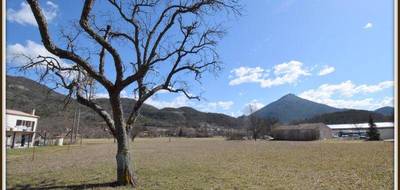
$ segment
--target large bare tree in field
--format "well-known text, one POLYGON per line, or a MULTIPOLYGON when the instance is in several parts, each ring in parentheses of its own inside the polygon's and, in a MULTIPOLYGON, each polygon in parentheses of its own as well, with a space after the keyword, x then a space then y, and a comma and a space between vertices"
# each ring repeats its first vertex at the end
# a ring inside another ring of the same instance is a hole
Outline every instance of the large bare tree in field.
POLYGON ((236 15, 240 14, 237 0, 132 0, 128 1, 108 0, 101 1, 85 0, 82 9, 80 18, 68 28, 69 32, 63 29, 57 39, 49 28, 44 14, 37 0, 27 0, 35 17, 44 47, 54 56, 41 56, 29 59, 29 63, 23 66, 24 69, 34 68, 40 72, 41 79, 49 78, 58 87, 62 87, 68 90, 68 97, 75 97, 78 102, 90 108, 105 120, 110 132, 117 140, 117 184, 135 186, 137 182, 132 166, 129 144, 129 134, 136 120, 145 101, 160 90, 168 91, 174 93, 183 93, 188 99, 200 99, 190 93, 186 79, 190 77, 198 81, 204 72, 213 71, 219 68, 220 61, 215 48, 218 40, 224 33, 217 21, 208 18, 227 14, 236 15), (104 89, 108 92, 111 109, 111 113, 101 107, 92 96, 91 86, 96 86, 104 89), (131 107, 131 113, 123 113, 120 98, 124 89, 133 89, 131 94, 136 100, 131 107), (102 11, 96 7, 98 3, 107 8, 107 12, 102 11), (128 60, 126 54, 132 55, 128 60))

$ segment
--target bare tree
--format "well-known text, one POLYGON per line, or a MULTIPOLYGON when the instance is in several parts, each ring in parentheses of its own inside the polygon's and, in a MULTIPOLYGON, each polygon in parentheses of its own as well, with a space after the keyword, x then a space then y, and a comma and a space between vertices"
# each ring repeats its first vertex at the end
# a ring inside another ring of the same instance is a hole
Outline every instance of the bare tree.
POLYGON ((250 113, 248 117, 248 130, 250 130, 252 135, 253 140, 256 141, 257 141, 257 139, 260 135, 260 133, 262 130, 264 126, 263 119, 259 117, 254 114, 257 110, 257 106, 253 104, 250 104, 248 105, 249 109, 249 113, 250 113))
POLYGON ((41 80, 53 81, 55 86, 64 88, 68 90, 68 99, 75 98, 81 104, 90 108, 103 118, 106 123, 110 133, 117 139, 117 182, 121 185, 136 185, 136 177, 132 168, 129 144, 129 134, 139 114, 142 106, 146 100, 161 90, 173 93, 183 93, 188 99, 199 99, 199 97, 191 94, 188 83, 181 79, 192 76, 198 82, 204 72, 219 70, 220 60, 215 48, 218 40, 225 33, 217 22, 208 18, 223 13, 235 15, 240 15, 240 6, 236 0, 181 0, 177 1, 141 0, 120 1, 116 0, 101 1, 97 3, 93 0, 85 0, 83 6, 79 20, 68 28, 73 31, 62 30, 60 38, 54 38, 51 34, 46 19, 37 0, 27 0, 38 25, 43 45, 55 57, 41 55, 36 58, 28 58, 29 62, 22 69, 29 69, 34 68, 40 75, 41 80), (97 103, 93 95, 93 87, 105 89, 109 96, 109 102, 111 106, 111 114, 97 103), (121 102, 121 92, 125 89, 132 89, 132 95, 136 100, 132 107, 130 113, 123 113, 121 102), (94 5, 102 3, 108 9, 107 13, 102 13, 99 9, 93 9, 94 5), (128 48, 129 54, 133 55, 134 59, 122 53, 124 48, 128 48), (109 73, 110 68, 115 71, 109 73))
POLYGON ((257 109, 256 105, 252 104, 249 104, 248 107, 249 111, 248 122, 248 130, 251 131, 252 137, 254 140, 255 141, 257 140, 258 132, 260 131, 259 128, 260 128, 259 123, 259 118, 253 114, 257 111, 257 109))
POLYGON ((272 127, 275 124, 279 122, 278 119, 272 117, 266 118, 262 118, 254 114, 257 110, 257 109, 256 105, 252 104, 249 104, 248 107, 249 115, 247 119, 248 131, 250 131, 255 142, 259 137, 264 137, 265 135, 269 135, 272 127))

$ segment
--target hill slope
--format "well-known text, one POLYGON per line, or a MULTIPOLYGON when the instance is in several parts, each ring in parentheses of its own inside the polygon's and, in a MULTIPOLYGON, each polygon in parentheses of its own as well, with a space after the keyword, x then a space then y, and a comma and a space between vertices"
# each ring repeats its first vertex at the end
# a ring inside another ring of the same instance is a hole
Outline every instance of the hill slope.
POLYGON ((319 123, 321 122, 327 124, 337 124, 356 123, 364 123, 368 122, 369 118, 371 115, 375 122, 393 122, 393 117, 387 116, 382 115, 382 114, 371 111, 361 110, 345 110, 347 111, 342 111, 338 112, 322 114, 323 115, 316 116, 312 118, 297 122, 295 123, 319 123))
MULTIPOLYGON (((88 108, 79 104, 74 100, 64 109, 64 103, 65 95, 52 91, 45 86, 39 83, 23 77, 7 76, 6 81, 6 108, 18 110, 30 113, 34 109, 36 109, 36 114, 40 116, 38 124, 38 131, 45 130, 51 133, 61 133, 66 131, 66 128, 72 127, 75 110, 79 106, 81 110, 80 125, 80 130, 86 137, 103 137, 108 134, 102 130, 105 126, 104 122, 98 115, 88 108)), ((223 114, 213 113, 206 113, 198 111, 192 108, 182 107, 184 108, 165 108, 161 110, 146 104, 142 107, 141 116, 137 123, 140 125, 163 127, 197 127, 206 125, 210 126, 229 127, 238 127, 238 119, 223 114)), ((121 99, 124 113, 129 113, 131 107, 136 100, 124 98, 121 99)), ((102 98, 95 101, 107 110, 111 110, 107 98, 102 98)))
POLYGON ((390 116, 394 115, 394 109, 393 107, 385 106, 387 107, 383 107, 375 110, 374 112, 379 113, 385 116, 390 116))
POLYGON ((325 105, 307 100, 294 95, 295 94, 287 94, 281 98, 276 101, 271 103, 252 114, 258 117, 265 118, 275 118, 279 119, 279 121, 283 123, 287 123, 298 120, 302 120, 326 113, 330 113, 334 112, 341 111, 341 109, 336 108, 325 105))

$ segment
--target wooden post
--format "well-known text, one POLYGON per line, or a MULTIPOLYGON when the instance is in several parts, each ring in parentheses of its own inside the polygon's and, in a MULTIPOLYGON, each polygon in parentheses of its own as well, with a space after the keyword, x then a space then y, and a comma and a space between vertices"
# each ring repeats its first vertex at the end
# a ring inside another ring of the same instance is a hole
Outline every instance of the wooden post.
POLYGON ((47 132, 45 132, 44 137, 44 146, 46 146, 47 134, 47 132))
POLYGON ((32 155, 32 162, 35 158, 35 146, 33 146, 32 155))
POLYGON ((77 112, 76 114, 76 110, 75 108, 74 115, 72 128, 74 128, 76 125, 76 118, 77 112))
POLYGON ((74 130, 72 126, 70 133, 71 137, 70 135, 70 143, 68 144, 72 144, 73 140, 73 136, 74 130))
POLYGON ((29 149, 30 145, 32 139, 32 135, 30 135, 30 137, 28 139, 28 147, 29 149))
POLYGON ((15 142, 15 135, 16 133, 14 131, 13 136, 11 148, 14 148, 15 142))
POLYGON ((82 139, 83 139, 82 135, 80 135, 80 146, 82 146, 82 139))
POLYGON ((80 122, 80 107, 78 104, 78 113, 76 123, 76 128, 74 137, 74 141, 76 141, 77 134, 79 130, 80 122))

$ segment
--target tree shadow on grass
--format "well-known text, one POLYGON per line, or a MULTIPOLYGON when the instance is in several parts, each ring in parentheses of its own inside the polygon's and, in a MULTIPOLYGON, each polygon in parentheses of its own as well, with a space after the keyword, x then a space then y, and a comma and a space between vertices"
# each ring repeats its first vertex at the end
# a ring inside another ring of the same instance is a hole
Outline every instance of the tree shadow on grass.
POLYGON ((99 188, 104 187, 102 188, 109 187, 116 187, 118 186, 116 182, 109 182, 105 183, 89 183, 85 184, 69 185, 57 185, 51 186, 53 185, 47 185, 34 187, 30 185, 17 185, 16 187, 10 188, 8 189, 11 190, 23 190, 27 189, 34 190, 43 190, 62 189, 76 189, 74 190, 88 189, 99 188))

